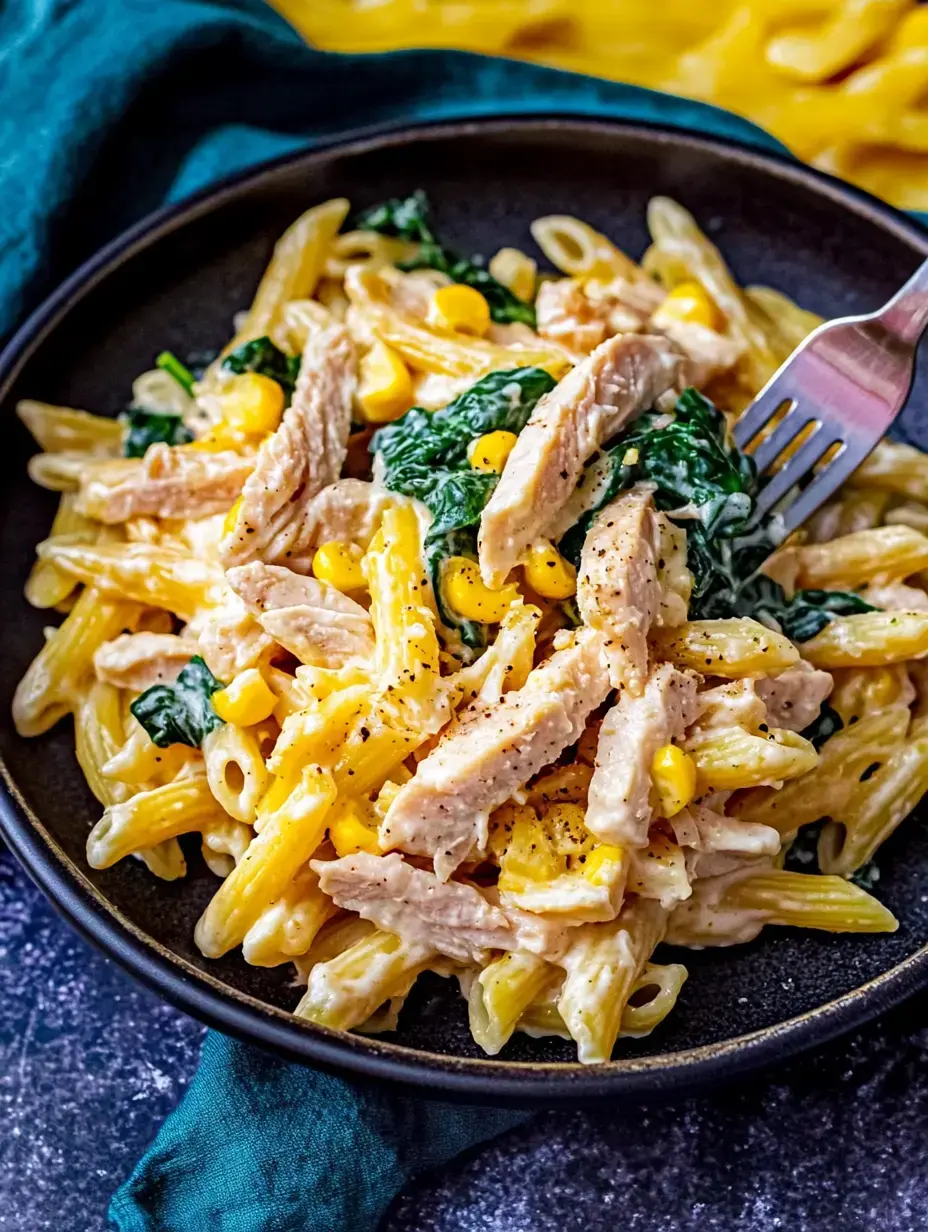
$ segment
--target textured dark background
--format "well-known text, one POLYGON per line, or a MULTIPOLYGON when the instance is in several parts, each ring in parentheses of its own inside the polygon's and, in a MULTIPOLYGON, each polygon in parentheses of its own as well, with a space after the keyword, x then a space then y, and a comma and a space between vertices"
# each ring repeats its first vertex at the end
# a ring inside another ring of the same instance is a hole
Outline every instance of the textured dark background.
MULTIPOLYGON (((548 1114, 455 1162, 443 1177, 426 1177, 398 1198, 384 1232, 655 1232, 920 1232, 928 1227, 928 998, 911 1001, 885 1020, 799 1061, 697 1099, 605 1111, 548 1114)), ((5 1232, 97 1232, 104 1227, 106 1203, 182 1093, 194 1070, 202 1027, 157 1000, 83 943, 55 914, 7 853, 0 850, 0 1231, 5 1232)))

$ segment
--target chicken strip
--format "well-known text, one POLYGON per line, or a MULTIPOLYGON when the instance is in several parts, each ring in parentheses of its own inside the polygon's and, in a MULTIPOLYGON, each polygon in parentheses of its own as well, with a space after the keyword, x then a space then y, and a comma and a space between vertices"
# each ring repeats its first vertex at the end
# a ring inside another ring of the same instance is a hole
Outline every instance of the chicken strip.
POLYGON ((577 602, 585 623, 603 634, 610 679, 614 687, 626 687, 633 696, 641 695, 648 673, 647 635, 660 605, 661 589, 658 573, 660 534, 650 488, 640 487, 624 494, 604 508, 597 516, 584 542, 577 585, 577 602))
POLYGON ((112 525, 142 516, 193 519, 225 512, 233 505, 255 465, 255 460, 227 451, 213 453, 159 443, 150 446, 143 458, 100 463, 89 466, 82 480, 75 505, 78 513, 112 525))
POLYGON ((772 677, 761 677, 754 682, 757 694, 766 706, 766 720, 769 726, 799 732, 803 731, 819 717, 821 706, 831 693, 834 686, 833 679, 828 672, 816 668, 801 659, 797 664, 772 677))
POLYGON ((581 630, 570 645, 557 651, 547 662, 532 671, 522 689, 506 694, 496 706, 471 708, 419 765, 415 777, 398 792, 380 827, 381 846, 433 857, 436 872, 443 881, 475 850, 482 851, 487 844, 489 815, 581 736, 588 714, 605 700, 610 687, 602 656, 602 638, 592 630, 581 630))
POLYGON ((383 930, 399 936, 404 942, 439 952, 459 962, 485 964, 491 950, 525 950, 555 961, 565 949, 567 933, 562 925, 517 911, 506 911, 488 901, 476 886, 457 882, 440 882, 432 872, 407 864, 399 853, 383 856, 360 852, 333 861, 313 860, 309 865, 319 876, 319 887, 340 907, 357 913, 383 930))
POLYGON ((229 584, 261 626, 276 642, 295 655, 302 663, 315 666, 340 667, 351 661, 369 661, 374 652, 374 636, 371 618, 363 607, 328 584, 281 567, 253 562, 227 571, 229 584))
POLYGON ((233 525, 220 543, 220 554, 227 567, 256 559, 285 564, 305 550, 303 535, 309 505, 321 490, 338 479, 346 455, 356 377, 356 352, 348 329, 338 323, 308 338, 294 395, 278 429, 260 447, 253 473, 245 484, 233 525))
POLYGON ((700 708, 697 696, 699 677, 693 672, 681 671, 664 662, 653 671, 640 698, 625 691, 605 716, 601 728, 594 772, 590 783, 586 821, 587 828, 603 842, 638 848, 647 846, 651 811, 649 800, 652 761, 658 749, 683 735, 685 730, 698 716, 700 708))
POLYGON ((157 684, 172 684, 193 655, 197 654, 198 649, 196 640, 171 634, 148 632, 123 634, 99 647, 93 657, 94 669, 98 680, 135 692, 141 692, 157 684))
POLYGON ((479 539, 480 568, 485 583, 493 588, 501 588, 511 568, 520 563, 531 544, 543 535, 576 488, 585 463, 601 444, 678 383, 682 359, 671 342, 652 336, 622 335, 605 341, 538 403, 508 459, 498 485, 482 514, 479 539))

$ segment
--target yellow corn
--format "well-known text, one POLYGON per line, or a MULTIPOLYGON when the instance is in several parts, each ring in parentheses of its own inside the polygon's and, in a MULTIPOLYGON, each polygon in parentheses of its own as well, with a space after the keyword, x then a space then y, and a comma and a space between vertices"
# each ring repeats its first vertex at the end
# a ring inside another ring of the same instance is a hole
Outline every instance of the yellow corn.
POLYGON ((654 323, 660 328, 662 318, 699 325, 715 330, 720 330, 725 323, 714 302, 699 282, 692 280, 681 283, 671 291, 653 317, 654 323))
POLYGON ((487 333, 491 321, 489 305, 483 295, 474 288, 463 284, 453 284, 436 290, 430 303, 427 319, 428 325, 441 329, 481 337, 487 333))
POLYGON ((363 557, 363 552, 356 544, 332 540, 322 544, 316 551, 313 560, 313 573, 318 580, 328 583, 338 590, 344 592, 356 591, 365 588, 366 581, 361 564, 363 557))
POLYGON ((479 437, 472 441, 467 454, 471 466, 478 471, 501 474, 508 458, 519 437, 514 433, 506 430, 497 430, 479 437))
POLYGON ((652 780, 657 790, 660 801, 662 813, 665 817, 672 817, 691 802, 695 794, 697 773, 695 763, 689 755, 675 745, 669 744, 657 749, 652 762, 652 780))
POLYGON ((505 286, 518 298, 524 301, 531 301, 534 297, 537 269, 536 262, 518 249, 506 247, 499 250, 489 263, 489 272, 494 278, 505 286))
POLYGON ((221 396, 223 416, 226 424, 234 430, 252 436, 260 436, 273 431, 279 426, 284 410, 285 399, 283 390, 277 381, 257 373, 249 372, 234 376, 221 396))
POLYGON ((357 399, 358 405, 366 421, 373 423, 389 422, 401 416, 412 406, 414 399, 413 385, 409 371, 399 354, 378 339, 361 361, 357 399))
POLYGON ((525 578, 530 587, 539 595, 547 599, 560 600, 571 597, 576 591, 576 571, 572 565, 560 555, 554 547, 546 541, 539 541, 530 550, 524 568, 525 578))
POLYGON ((275 707, 277 698, 257 668, 249 668, 238 674, 228 686, 212 695, 212 704, 220 718, 227 722, 240 726, 250 726, 268 719, 275 707))
POLYGON ((362 810, 356 802, 348 801, 336 805, 332 822, 329 828, 329 836, 339 858, 361 851, 380 855, 380 849, 377 832, 365 819, 362 810))
POLYGON ((442 573, 442 584, 445 600, 449 607, 465 619, 489 623, 496 623, 502 620, 512 603, 520 598, 515 586, 509 585, 497 591, 489 589, 482 581, 477 563, 465 557, 451 556, 445 564, 442 573))
POLYGON ((624 862, 624 851, 615 845, 603 844, 598 846, 586 856, 583 866, 583 876, 592 884, 597 886, 609 884, 614 875, 615 865, 624 862))

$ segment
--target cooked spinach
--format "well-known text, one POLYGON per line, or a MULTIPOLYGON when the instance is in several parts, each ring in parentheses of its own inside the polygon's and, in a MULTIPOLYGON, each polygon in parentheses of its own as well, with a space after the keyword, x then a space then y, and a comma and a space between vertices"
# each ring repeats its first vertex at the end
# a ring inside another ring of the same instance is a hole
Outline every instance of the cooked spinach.
POLYGON ((419 244, 419 251, 413 258, 400 264, 400 268, 407 271, 426 268, 436 270, 450 277, 454 282, 469 285, 480 291, 488 302, 492 320, 498 323, 523 323, 535 329, 536 319, 533 306, 521 300, 490 274, 477 258, 465 259, 440 243, 431 229, 429 201, 420 189, 407 198, 394 198, 362 212, 354 221, 357 227, 419 244))
POLYGON ((270 378, 278 382, 288 396, 292 396, 300 369, 301 357, 288 355, 275 345, 269 337, 263 336, 244 343, 225 356, 222 362, 222 368, 238 375, 248 372, 253 372, 270 378))
POLYGON ((498 481, 498 475, 474 470, 466 458, 472 440, 498 429, 520 432, 538 401, 556 385, 552 377, 541 368, 525 368, 490 373, 440 411, 430 413, 416 407, 395 422, 379 430, 371 440, 371 450, 380 456, 385 487, 419 499, 431 510, 434 519, 425 543, 425 555, 442 617, 447 625, 457 628, 465 645, 478 650, 486 644, 485 626, 458 618, 443 605, 439 583, 442 561, 455 554, 476 558, 477 527, 483 510, 498 481))
POLYGON ((569 531, 558 546, 564 555, 578 564, 583 541, 595 515, 621 491, 641 481, 655 484, 655 505, 668 513, 686 508, 687 556, 694 583, 689 612, 692 619, 715 619, 741 615, 776 622, 793 641, 802 642, 816 635, 835 615, 875 610, 855 593, 800 590, 788 601, 780 584, 757 571, 777 545, 768 522, 751 524, 759 482, 753 460, 727 443, 725 419, 708 399, 691 387, 678 398, 672 420, 653 411, 642 416, 606 449, 612 469, 595 506, 569 531))
POLYGON ((188 395, 192 395, 195 379, 193 374, 171 351, 163 351, 156 358, 156 366, 169 374, 185 391, 188 395))
POLYGON ((185 425, 181 415, 171 412, 157 412, 134 406, 129 408, 121 417, 126 427, 123 443, 123 455, 129 458, 140 458, 144 456, 149 446, 155 443, 165 443, 172 446, 188 443, 194 439, 193 434, 185 425))
MULTIPOLYGON (((826 817, 801 828, 785 855, 783 866, 785 870, 811 874, 821 874, 817 851, 820 835, 830 819, 826 817)), ((849 876, 848 880, 870 893, 880 877, 880 870, 872 859, 862 866, 849 876)))
POLYGON ((816 720, 802 731, 801 735, 812 743, 816 750, 820 751, 825 742, 842 729, 844 725, 840 715, 830 706, 823 704, 816 720))
POLYGON ((143 692, 130 706, 130 710, 157 746, 163 748, 176 743, 184 744, 195 748, 200 747, 205 736, 220 726, 223 722, 211 704, 211 695, 223 687, 222 683, 213 676, 203 659, 195 655, 181 672, 173 685, 156 685, 143 692))

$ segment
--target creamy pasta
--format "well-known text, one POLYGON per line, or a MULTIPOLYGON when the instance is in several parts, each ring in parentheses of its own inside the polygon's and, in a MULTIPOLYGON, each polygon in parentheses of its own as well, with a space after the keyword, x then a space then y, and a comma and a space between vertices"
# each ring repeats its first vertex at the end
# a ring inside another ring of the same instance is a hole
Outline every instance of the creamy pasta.
POLYGON ((418 975, 428 970, 458 977, 475 1041, 493 1056, 518 1032, 572 1038, 582 1063, 607 1062, 619 1037, 647 1035, 673 1008, 687 971, 656 948, 745 943, 769 924, 855 932, 893 932, 897 920, 873 895, 875 851, 928 790, 925 655, 928 650, 928 460, 907 445, 881 444, 843 492, 785 544, 752 517, 758 481, 752 462, 732 446, 727 426, 817 319, 769 288, 743 288, 682 206, 658 197, 648 207, 652 244, 637 262, 576 217, 537 219, 535 255, 502 247, 487 267, 444 246, 421 192, 353 215, 340 198, 309 209, 283 236, 230 344, 198 373, 167 352, 138 380, 121 421, 29 400, 18 409, 42 450, 29 464, 33 480, 60 493, 60 509, 26 586, 31 604, 64 613, 19 684, 12 713, 21 736, 37 736, 72 714, 78 760, 103 813, 88 835, 87 862, 98 870, 133 856, 161 879, 182 879, 195 846, 220 882, 194 934, 209 959, 237 949, 255 966, 294 964, 306 987, 293 1012, 326 1028, 391 1030, 418 975))

